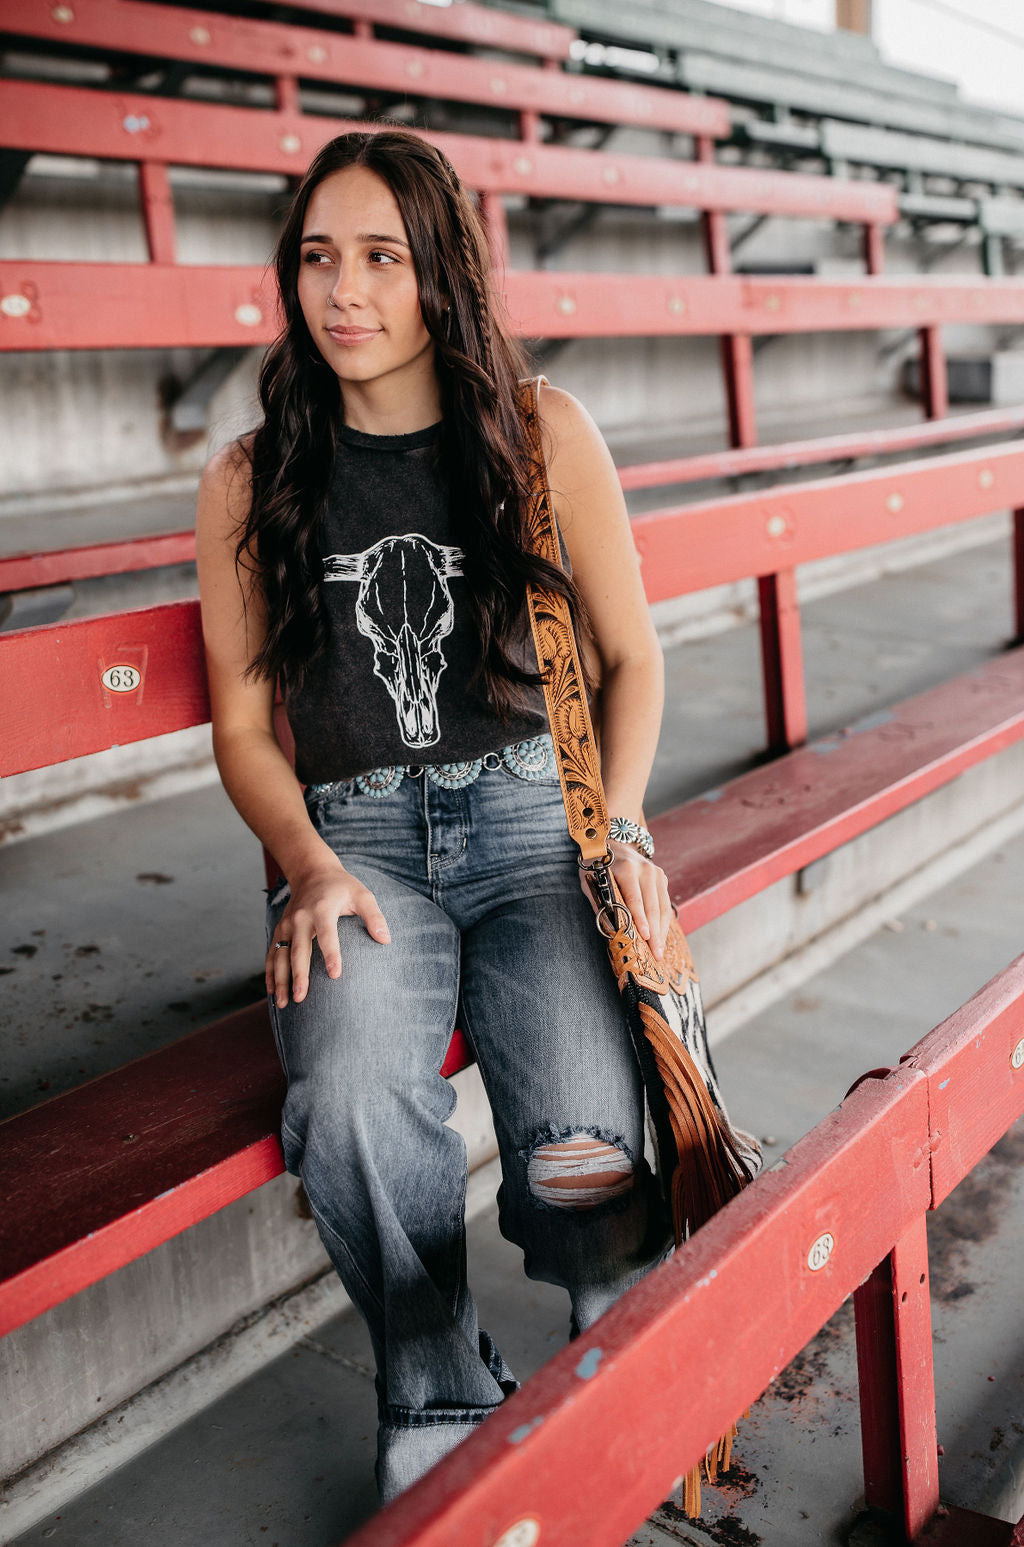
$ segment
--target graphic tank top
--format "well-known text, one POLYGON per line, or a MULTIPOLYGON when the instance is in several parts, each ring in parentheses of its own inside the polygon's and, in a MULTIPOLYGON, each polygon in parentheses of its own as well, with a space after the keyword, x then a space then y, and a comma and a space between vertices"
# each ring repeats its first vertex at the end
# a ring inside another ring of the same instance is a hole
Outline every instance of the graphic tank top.
MULTIPOLYGON (((479 655, 479 644, 466 597, 456 510, 434 456, 440 425, 406 434, 385 437, 342 426, 325 517, 320 529, 321 596, 330 629, 327 651, 309 666, 303 686, 286 692, 286 710, 296 746, 296 774, 303 783, 331 783, 386 765, 458 762, 549 730, 542 687, 528 688, 529 708, 504 723, 485 698, 483 684, 471 696, 467 682, 479 655)), ((536 655, 527 621, 514 657, 527 669, 536 670, 536 655)))

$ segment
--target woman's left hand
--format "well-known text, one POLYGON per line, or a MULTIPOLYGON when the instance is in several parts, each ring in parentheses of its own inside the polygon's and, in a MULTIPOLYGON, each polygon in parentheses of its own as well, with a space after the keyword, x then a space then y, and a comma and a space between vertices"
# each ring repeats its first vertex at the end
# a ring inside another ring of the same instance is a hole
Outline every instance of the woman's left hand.
MULTIPOLYGON (((631 912, 637 931, 648 943, 655 957, 660 960, 663 956, 665 942, 674 912, 665 872, 631 845, 611 839, 608 846, 613 859, 611 868, 624 902, 631 912)), ((597 906, 581 871, 581 887, 597 913, 597 906)))

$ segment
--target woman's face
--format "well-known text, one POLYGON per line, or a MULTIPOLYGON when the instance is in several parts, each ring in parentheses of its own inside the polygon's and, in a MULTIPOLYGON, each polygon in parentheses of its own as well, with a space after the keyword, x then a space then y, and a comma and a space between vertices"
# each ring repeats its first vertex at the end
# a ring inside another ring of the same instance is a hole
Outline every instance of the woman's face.
POLYGON ((410 373, 433 372, 433 341, 423 321, 414 266, 406 232, 395 197, 383 179, 364 166, 350 166, 330 175, 316 187, 308 206, 301 236, 298 299, 313 341, 342 384, 373 381, 389 376, 408 382, 410 373))

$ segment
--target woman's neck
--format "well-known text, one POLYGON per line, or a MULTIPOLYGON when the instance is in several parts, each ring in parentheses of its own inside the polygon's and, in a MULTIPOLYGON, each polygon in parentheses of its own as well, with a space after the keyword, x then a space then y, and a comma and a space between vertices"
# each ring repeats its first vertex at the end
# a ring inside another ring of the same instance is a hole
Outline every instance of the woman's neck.
POLYGON ((442 418, 439 388, 435 378, 422 383, 394 385, 380 381, 342 383, 342 414, 345 425, 364 433, 393 436, 412 433, 437 423, 442 418))

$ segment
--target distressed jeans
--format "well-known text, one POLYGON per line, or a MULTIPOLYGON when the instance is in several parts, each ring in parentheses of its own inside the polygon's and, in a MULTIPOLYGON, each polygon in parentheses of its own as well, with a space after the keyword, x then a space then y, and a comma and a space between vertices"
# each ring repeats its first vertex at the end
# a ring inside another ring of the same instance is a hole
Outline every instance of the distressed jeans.
MULTIPOLYGON (((448 1125, 457 1097, 439 1070, 457 1023, 472 1044, 491 1106, 500 1152, 499 1227, 523 1252, 527 1276, 565 1287, 570 1298, 572 1334, 585 1329, 671 1250, 671 1229, 656 1181, 645 1160, 643 1092, 619 996, 590 904, 582 893, 556 771, 530 784, 503 767, 487 767, 464 788, 446 789, 420 774, 378 799, 346 781, 305 797, 314 826, 350 871, 373 892, 391 928, 391 944, 375 942, 357 917, 339 919, 342 977, 330 980, 316 946, 306 999, 270 1012, 287 1084, 281 1131, 287 1168, 302 1179, 324 1247, 370 1330, 377 1366, 378 1433, 377 1482, 384 1503, 408 1487, 495 1409, 518 1384, 478 1319, 467 1283, 464 1211, 468 1160, 463 1138, 448 1125)), ((283 881, 267 898, 268 941, 290 895, 283 881)))

